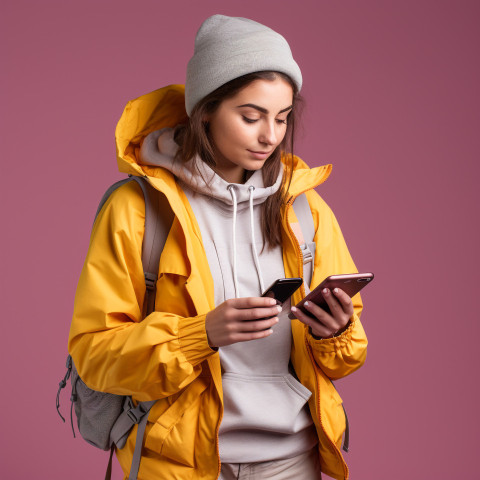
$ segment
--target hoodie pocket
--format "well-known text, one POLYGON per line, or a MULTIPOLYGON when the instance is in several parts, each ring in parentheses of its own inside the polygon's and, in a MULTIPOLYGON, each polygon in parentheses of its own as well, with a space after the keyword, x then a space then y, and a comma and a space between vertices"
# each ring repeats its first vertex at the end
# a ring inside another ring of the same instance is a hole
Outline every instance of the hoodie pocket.
POLYGON ((312 423, 308 413, 304 408, 312 393, 290 374, 282 375, 246 375, 234 373, 224 373, 222 379, 224 398, 224 406, 225 412, 220 429, 220 434, 235 430, 261 430, 281 434, 291 434, 299 432, 312 423))

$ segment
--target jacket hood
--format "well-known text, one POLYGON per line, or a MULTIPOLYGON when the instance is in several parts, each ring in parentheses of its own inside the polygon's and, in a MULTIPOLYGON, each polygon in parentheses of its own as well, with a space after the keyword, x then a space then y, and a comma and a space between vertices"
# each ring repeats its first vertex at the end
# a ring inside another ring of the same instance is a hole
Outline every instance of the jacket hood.
MULTIPOLYGON (((155 178, 165 178, 165 175, 179 175, 167 168, 168 161, 164 165, 152 163, 148 160, 142 162, 140 149, 147 136, 153 132, 167 128, 172 128, 179 124, 187 122, 188 118, 185 108, 184 85, 170 85, 141 96, 128 102, 117 125, 115 133, 116 141, 117 162, 120 172, 138 176, 146 176, 155 178)), ((324 182, 331 173, 332 165, 310 168, 299 158, 294 156, 294 170, 289 191, 291 195, 296 196, 324 182)), ((168 142, 162 143, 162 154, 171 157, 175 146, 172 138, 173 144, 168 142)), ((249 180, 257 188, 256 182, 262 177, 253 175, 249 180)), ((263 188, 263 182, 257 186, 263 188)), ((152 182, 155 186, 158 182, 152 182)))

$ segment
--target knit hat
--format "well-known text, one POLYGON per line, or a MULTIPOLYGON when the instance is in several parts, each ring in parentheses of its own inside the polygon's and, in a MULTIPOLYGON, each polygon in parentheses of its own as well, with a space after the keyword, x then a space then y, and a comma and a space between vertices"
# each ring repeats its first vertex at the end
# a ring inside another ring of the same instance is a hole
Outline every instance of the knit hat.
POLYGON ((268 27, 249 19, 238 17, 230 17, 222 15, 213 15, 204 21, 198 31, 195 40, 194 54, 188 63, 185 90, 185 98, 186 110, 189 116, 195 105, 204 97, 226 83, 234 79, 247 74, 260 71, 277 71, 288 75, 300 91, 302 84, 302 75, 299 67, 294 60, 289 46, 285 38, 268 27))

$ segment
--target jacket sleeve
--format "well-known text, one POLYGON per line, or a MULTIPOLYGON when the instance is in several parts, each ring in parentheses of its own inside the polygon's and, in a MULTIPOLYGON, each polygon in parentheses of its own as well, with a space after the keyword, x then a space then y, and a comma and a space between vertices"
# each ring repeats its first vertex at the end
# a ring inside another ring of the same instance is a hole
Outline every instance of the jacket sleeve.
MULTIPOLYGON (((334 380, 350 374, 362 366, 366 359, 367 339, 360 318, 363 306, 360 294, 356 294, 352 299, 354 308, 354 313, 346 330, 337 337, 329 339, 315 339, 311 334, 307 333, 307 340, 317 364, 330 379, 334 380)), ((307 195, 314 219, 315 229, 315 239, 316 246, 314 268, 314 273, 311 287, 315 287, 329 275, 337 274, 356 273, 357 269, 351 257, 338 223, 332 211, 316 192, 312 190, 307 195)))
POLYGON ((201 372, 200 363, 216 352, 209 347, 205 329, 205 314, 189 317, 166 311, 155 311, 142 321, 142 309, 145 292, 145 285, 141 255, 144 230, 145 210, 143 195, 136 182, 130 182, 115 191, 109 198, 96 220, 92 231, 88 253, 82 270, 75 297, 73 317, 69 337, 69 350, 81 378, 91 389, 123 395, 131 395, 141 401, 162 398, 174 394, 192 382, 201 372))

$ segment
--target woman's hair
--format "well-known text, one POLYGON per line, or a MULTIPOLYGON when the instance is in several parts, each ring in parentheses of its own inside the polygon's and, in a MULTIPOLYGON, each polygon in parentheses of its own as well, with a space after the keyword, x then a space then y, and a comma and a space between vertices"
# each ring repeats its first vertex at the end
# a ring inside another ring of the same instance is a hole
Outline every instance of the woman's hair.
POLYGON ((279 77, 288 82, 293 90, 293 107, 287 117, 287 126, 286 133, 282 141, 266 161, 262 169, 264 185, 269 186, 273 185, 277 179, 282 165, 282 152, 286 168, 282 180, 281 186, 276 193, 270 196, 261 205, 261 227, 265 244, 272 248, 281 244, 281 205, 285 203, 293 172, 293 155, 295 124, 299 114, 298 110, 303 101, 294 82, 285 74, 272 71, 262 71, 248 74, 237 78, 221 86, 198 102, 193 109, 187 123, 179 126, 175 129, 174 138, 179 147, 174 160, 184 161, 200 158, 214 170, 216 166, 214 148, 208 130, 208 124, 203 120, 215 112, 223 100, 233 97, 241 90, 254 81, 260 79, 272 81, 279 77))

